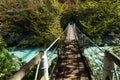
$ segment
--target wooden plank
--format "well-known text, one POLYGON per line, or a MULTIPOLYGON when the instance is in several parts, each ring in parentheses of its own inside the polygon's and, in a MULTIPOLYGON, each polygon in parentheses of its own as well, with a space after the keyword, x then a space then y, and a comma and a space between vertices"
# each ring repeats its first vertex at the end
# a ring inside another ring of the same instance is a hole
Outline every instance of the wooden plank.
POLYGON ((115 64, 116 62, 116 66, 117 64, 120 68, 120 57, 117 56, 117 55, 110 51, 106 51, 105 53, 107 57, 113 61, 115 64))
POLYGON ((11 76, 9 80, 20 80, 32 69, 37 62, 41 60, 42 56, 44 53, 43 51, 40 51, 40 53, 34 57, 31 61, 27 63, 16 73, 12 76, 11 76))
POLYGON ((80 47, 78 43, 78 39, 77 34, 75 28, 75 24, 69 24, 68 27, 65 39, 65 45, 62 47, 64 48, 58 59, 57 66, 55 69, 55 77, 54 75, 53 80, 95 80, 94 76, 93 75, 89 65, 88 64, 88 60, 87 62, 86 58, 82 52, 80 47))

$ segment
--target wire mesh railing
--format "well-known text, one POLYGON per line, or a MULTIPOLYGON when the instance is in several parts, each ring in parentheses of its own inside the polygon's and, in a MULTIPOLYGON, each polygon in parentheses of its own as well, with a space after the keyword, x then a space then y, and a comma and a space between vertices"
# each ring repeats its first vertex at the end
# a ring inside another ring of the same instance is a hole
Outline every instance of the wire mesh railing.
MULTIPOLYGON (((44 74, 45 80, 49 80, 51 76, 48 75, 51 75, 53 71, 52 70, 50 74, 49 71, 48 71, 50 66, 51 66, 52 59, 53 61, 59 54, 59 53, 62 43, 63 40, 62 39, 65 37, 63 37, 66 32, 68 27, 65 27, 67 28, 63 31, 64 32, 59 35, 61 36, 58 36, 58 38, 44 51, 44 54, 42 58, 43 64, 44 74), (54 53, 54 57, 53 55, 54 53), (49 60, 49 64, 48 62, 49 60), (56 55, 55 56, 55 54, 56 54, 56 55), (60 40, 60 39, 61 39, 61 40, 60 40)), ((39 65, 41 63, 38 63, 38 68, 37 66, 35 78, 34 80, 37 80, 38 75, 39 65)))
MULTIPOLYGON (((87 55, 85 56, 89 58, 90 65, 92 69, 94 75, 96 79, 97 80, 103 80, 103 76, 104 66, 104 62, 105 50, 111 50, 110 47, 100 47, 96 44, 88 37, 83 33, 76 27, 76 31, 77 33, 80 46, 84 47, 84 54, 87 55)), ((120 78, 119 74, 120 68, 117 66, 114 67, 113 79, 111 80, 119 80, 120 78)))

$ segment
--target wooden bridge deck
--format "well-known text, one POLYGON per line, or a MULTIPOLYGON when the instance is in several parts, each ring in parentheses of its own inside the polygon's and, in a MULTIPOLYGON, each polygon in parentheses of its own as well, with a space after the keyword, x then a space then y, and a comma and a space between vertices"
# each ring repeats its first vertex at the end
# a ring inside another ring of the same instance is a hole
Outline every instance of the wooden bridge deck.
POLYGON ((58 63, 55 71, 55 76, 54 80, 94 80, 93 75, 92 77, 92 73, 88 64, 86 60, 86 59, 82 53, 82 52, 78 44, 78 42, 76 34, 74 31, 74 26, 72 25, 67 25, 69 26, 68 29, 68 30, 65 42, 65 47, 64 45, 63 50, 58 59, 58 63))
MULTIPOLYGON (((73 25, 67 25, 69 26, 67 30, 67 36, 66 34, 65 44, 61 53, 58 58, 58 60, 57 65, 53 74, 51 75, 50 76, 50 80, 95 80, 95 79, 89 66, 88 61, 85 57, 78 42, 78 38, 75 30, 75 26, 73 25)), ((107 51, 105 52, 104 63, 103 75, 102 79, 105 80, 109 80, 114 79, 113 74, 113 72, 110 72, 114 70, 113 64, 114 66, 113 62, 117 64, 120 68, 120 58, 118 56, 111 52, 107 51)), ((11 76, 9 80, 19 80, 23 79, 23 78, 34 66, 34 65, 40 61, 41 61, 42 55, 43 57, 44 52, 43 51, 41 52, 37 55, 29 62, 24 65, 21 69, 12 76, 11 76)), ((41 78, 41 76, 38 76, 42 79, 39 80, 45 80, 44 78, 46 78, 46 80, 49 80, 48 79, 48 75, 47 78, 44 76, 41 78)), ((119 76, 115 76, 115 77, 117 80, 119 76)), ((59 39, 58 37, 55 41, 59 39)), ((42 64, 44 63, 43 61, 42 64)), ((40 65, 39 63, 38 65, 40 65)), ((38 67, 37 69, 39 69, 38 67)), ((101 78, 99 79, 101 80, 101 78)), ((116 71, 115 72, 116 74, 116 71)))

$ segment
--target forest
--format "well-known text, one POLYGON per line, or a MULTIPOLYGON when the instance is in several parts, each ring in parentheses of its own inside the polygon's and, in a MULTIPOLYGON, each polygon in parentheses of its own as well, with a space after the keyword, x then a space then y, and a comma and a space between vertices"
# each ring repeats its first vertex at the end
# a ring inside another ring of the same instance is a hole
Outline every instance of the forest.
POLYGON ((12 49, 17 48, 31 47, 35 47, 44 46, 45 47, 50 45, 63 31, 70 21, 73 21, 81 31, 85 34, 97 44, 100 46, 104 46, 106 44, 110 46, 119 46, 120 44, 120 1, 118 0, 0 0, 0 66, 1 64, 0 68, 0 80, 8 80, 9 76, 13 75, 15 72, 19 70, 17 66, 22 66, 23 64, 20 60, 20 59, 15 56, 8 53, 8 48, 12 49))

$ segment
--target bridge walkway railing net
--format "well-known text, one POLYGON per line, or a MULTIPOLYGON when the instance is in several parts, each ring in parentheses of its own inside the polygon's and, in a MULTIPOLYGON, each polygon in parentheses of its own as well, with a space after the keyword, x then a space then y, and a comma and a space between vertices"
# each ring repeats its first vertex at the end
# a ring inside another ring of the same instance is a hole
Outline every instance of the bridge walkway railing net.
MULTIPOLYGON (((87 36, 82 32, 80 31, 78 27, 76 27, 76 31, 78 36, 79 42, 80 45, 82 45, 80 46, 84 48, 84 54, 87 56, 91 67, 94 75, 96 79, 97 80, 103 80, 103 71, 108 71, 107 70, 106 68, 106 70, 104 69, 104 65, 108 65, 106 64, 104 64, 105 53, 106 49, 107 51, 111 51, 113 49, 108 46, 100 47, 87 36)), ((115 63, 114 66, 114 70, 111 72, 113 72, 113 76, 111 80, 119 80, 120 78, 120 67, 118 67, 115 63)))
MULTIPOLYGON (((45 70, 42 72, 45 73, 41 75, 45 76, 41 78, 44 78, 46 80, 52 79, 51 78, 53 73, 54 67, 55 69, 56 62, 55 62, 57 57, 58 57, 61 51, 63 44, 63 42, 65 38, 64 36, 66 36, 63 34, 65 34, 68 28, 67 26, 66 28, 63 32, 63 33, 61 33, 55 41, 51 43, 51 44, 44 52, 43 59, 42 64, 43 62, 43 68, 41 69, 45 70)), ((39 65, 41 63, 38 63, 38 68, 37 66, 35 78, 34 80, 40 79, 39 76, 39 70, 40 72, 39 65)))
MULTIPOLYGON (((20 80, 24 78, 27 73, 28 75, 28 71, 29 73, 30 71, 34 66, 35 68, 36 63, 37 64, 36 73, 35 71, 35 76, 34 80, 38 80, 42 77, 40 76, 45 74, 43 72, 41 75, 41 69, 44 69, 44 67, 41 67, 41 62, 43 66, 44 65, 43 58, 44 55, 42 57, 42 61, 40 57, 37 57, 41 55, 39 54, 37 55, 31 60, 22 67, 21 67, 19 71, 17 72, 12 76, 11 76, 9 80, 20 80)), ((60 53, 64 38, 65 38, 64 35, 66 33, 67 27, 66 28, 63 32, 63 33, 60 34, 56 40, 52 43, 51 44, 45 51, 42 51, 43 54, 45 54, 47 58, 46 60, 49 62, 47 64, 49 69, 50 69, 50 67, 52 63, 52 62, 59 54, 60 53)), ((48 71, 51 72, 47 74, 50 75, 52 74, 52 70, 54 69, 48 71)), ((49 75, 46 79, 47 80, 49 79, 49 75)))
MULTIPOLYGON (((105 66, 104 62, 105 50, 111 50, 111 48, 109 47, 100 47, 96 44, 88 37, 83 33, 75 26, 75 30, 76 30, 80 46, 84 48, 84 56, 85 54, 88 58, 89 64, 90 62, 90 68, 91 66, 94 75, 96 79, 97 80, 102 80, 103 78, 103 71, 108 71, 104 69, 104 64, 105 66)), ((120 69, 115 63, 114 65, 113 76, 113 80, 119 80, 120 76, 119 77, 120 73, 120 69)), ((55 49, 53 53, 57 53, 58 57, 59 56, 62 50, 63 45, 60 43, 64 43, 64 42, 60 42, 55 49), (61 44, 62 46, 62 47, 60 46, 61 44)), ((55 67, 56 69, 56 64, 55 64, 50 74, 50 80, 52 80, 54 75, 55 75, 54 72, 55 67)), ((65 35, 66 37, 67 29, 66 27, 65 35)), ((63 40, 63 41, 65 40, 65 36, 63 40)), ((50 53, 49 55, 51 55, 50 53)), ((52 58, 51 56, 50 58, 52 58)))

